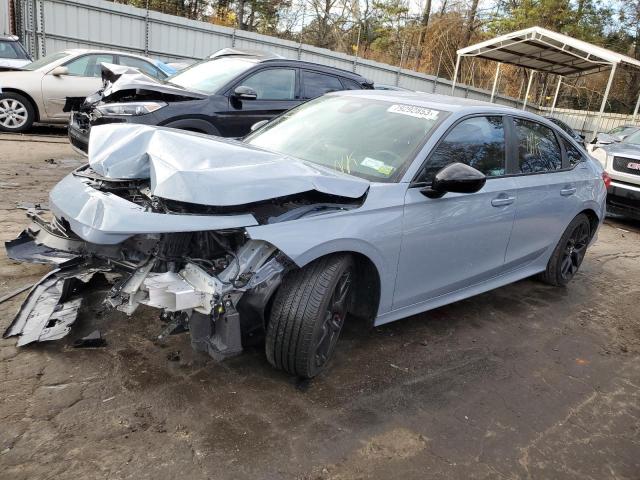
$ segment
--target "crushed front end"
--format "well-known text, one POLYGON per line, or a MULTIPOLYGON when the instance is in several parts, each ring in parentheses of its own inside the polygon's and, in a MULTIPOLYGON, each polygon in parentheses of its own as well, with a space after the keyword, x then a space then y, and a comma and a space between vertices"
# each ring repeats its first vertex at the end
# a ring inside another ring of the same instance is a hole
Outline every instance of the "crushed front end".
POLYGON ((69 332, 93 277, 102 275, 111 286, 104 299, 105 305, 132 316, 141 304, 159 309, 165 320, 186 325, 191 333, 192 346, 219 359, 242 352, 243 338, 261 335, 264 325, 264 312, 267 302, 290 263, 275 247, 266 242, 249 239, 241 224, 256 224, 253 215, 201 215, 184 212, 169 212, 163 201, 149 196, 147 181, 113 180, 102 178, 88 167, 83 167, 69 176, 50 193, 54 219, 47 221, 34 212, 27 213, 33 223, 16 239, 6 243, 7 256, 18 261, 52 264, 55 268, 34 286, 4 336, 19 336, 18 345, 61 338, 69 332), (198 229, 214 227, 218 219, 221 228, 198 229))
POLYGON ((367 181, 312 166, 279 154, 245 146, 240 142, 149 126, 113 124, 96 127, 92 133, 89 163, 66 176, 49 193, 49 205, 53 217, 50 222, 30 212, 32 224, 16 240, 6 243, 7 255, 15 260, 51 264, 56 268, 33 287, 5 336, 19 336, 18 345, 60 338, 68 333, 77 315, 85 290, 94 284, 93 277, 103 277, 112 286, 104 301, 107 306, 132 315, 141 304, 160 309, 163 319, 188 325, 194 347, 220 359, 240 352, 244 338, 257 336, 264 330, 266 307, 288 269, 299 267, 274 245, 249 235, 250 228, 277 228, 276 224, 360 207, 370 186, 367 181))

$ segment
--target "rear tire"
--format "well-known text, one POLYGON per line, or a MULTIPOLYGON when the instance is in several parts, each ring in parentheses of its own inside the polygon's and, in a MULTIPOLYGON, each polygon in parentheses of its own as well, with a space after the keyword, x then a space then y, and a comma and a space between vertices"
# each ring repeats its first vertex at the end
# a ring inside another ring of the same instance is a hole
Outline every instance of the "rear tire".
POLYGON ((30 101, 22 95, 12 92, 0 93, 0 131, 11 132, 22 132, 30 129, 35 119, 35 111, 30 101))
POLYGON ((584 258, 591 236, 591 227, 588 217, 584 214, 579 214, 572 221, 564 232, 553 253, 548 263, 546 270, 540 276, 541 280, 551 285, 558 286, 565 286, 576 274, 584 258))
POLYGON ((301 269, 288 274, 276 294, 271 310, 265 343, 265 347, 267 359, 274 367, 300 377, 311 378, 320 373, 327 365, 334 351, 338 338, 346 317, 354 274, 354 264, 350 255, 337 254, 320 258, 301 269))

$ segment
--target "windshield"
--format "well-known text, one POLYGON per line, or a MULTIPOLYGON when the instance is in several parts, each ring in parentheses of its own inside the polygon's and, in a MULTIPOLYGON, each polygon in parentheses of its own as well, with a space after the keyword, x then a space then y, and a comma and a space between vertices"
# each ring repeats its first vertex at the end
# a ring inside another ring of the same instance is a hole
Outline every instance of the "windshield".
POLYGON ((21 68, 25 70, 33 71, 55 62, 70 55, 66 52, 58 52, 41 58, 22 67, 21 68))
POLYGON ((288 112, 245 138, 245 142, 265 149, 294 157, 373 181, 387 182, 396 181, 408 165, 434 125, 444 117, 447 113, 424 107, 358 97, 329 95, 316 99, 288 112))
POLYGON ((207 60, 198 63, 186 69, 167 79, 168 82, 181 86, 187 89, 194 89, 211 94, 215 93, 235 77, 256 64, 245 59, 235 58, 218 58, 220 59, 207 60))
POLYGON ((633 144, 640 145, 640 130, 639 130, 634 133, 626 137, 623 141, 623 143, 628 143, 633 144))
POLYGON ((629 126, 619 126, 621 127, 616 127, 608 132, 607 133, 611 135, 618 135, 622 136, 627 135, 639 127, 629 126))

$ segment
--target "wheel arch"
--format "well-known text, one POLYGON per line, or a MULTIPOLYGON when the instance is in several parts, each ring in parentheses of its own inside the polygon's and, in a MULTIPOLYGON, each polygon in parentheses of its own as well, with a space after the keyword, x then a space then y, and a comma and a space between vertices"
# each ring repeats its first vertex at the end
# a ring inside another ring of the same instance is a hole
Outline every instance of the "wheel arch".
POLYGON ((591 208, 588 208, 581 211, 580 214, 586 215, 589 221, 590 227, 590 234, 591 238, 593 238, 601 220, 595 210, 591 208))
POLYGON ((322 245, 308 252, 302 258, 297 258, 295 263, 301 268, 325 256, 343 254, 352 256, 356 266, 355 279, 354 283, 355 287, 354 293, 349 310, 354 315, 373 321, 379 312, 383 283, 383 264, 382 257, 370 248, 358 248, 360 244, 353 244, 348 247, 339 245, 322 245))
POLYGON ((22 90, 11 87, 2 87, 2 93, 13 93, 18 94, 24 97, 29 101, 33 109, 34 109, 35 117, 34 121, 37 122, 40 120, 40 112, 38 107, 32 96, 22 90))

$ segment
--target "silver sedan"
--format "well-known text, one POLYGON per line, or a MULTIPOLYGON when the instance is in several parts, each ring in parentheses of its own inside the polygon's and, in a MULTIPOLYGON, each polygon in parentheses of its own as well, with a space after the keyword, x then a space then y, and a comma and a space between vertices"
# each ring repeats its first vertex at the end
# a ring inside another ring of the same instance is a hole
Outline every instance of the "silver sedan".
POLYGON ((606 191, 602 167, 560 128, 539 116, 506 107, 454 98, 413 93, 362 90, 329 94, 295 108, 255 130, 241 141, 180 132, 174 129, 128 124, 101 125, 91 131, 89 164, 68 175, 50 192, 50 207, 56 218, 50 225, 33 215, 34 224, 6 247, 10 258, 58 265, 32 291, 5 336, 20 335, 18 345, 63 337, 75 320, 84 287, 95 274, 115 283, 105 302, 131 316, 141 303, 158 309, 174 324, 188 324, 193 346, 219 359, 240 353, 245 342, 264 334, 266 357, 277 368, 302 377, 314 377, 328 365, 348 312, 379 325, 445 305, 536 274, 551 285, 564 286, 575 276, 604 216, 606 191))

